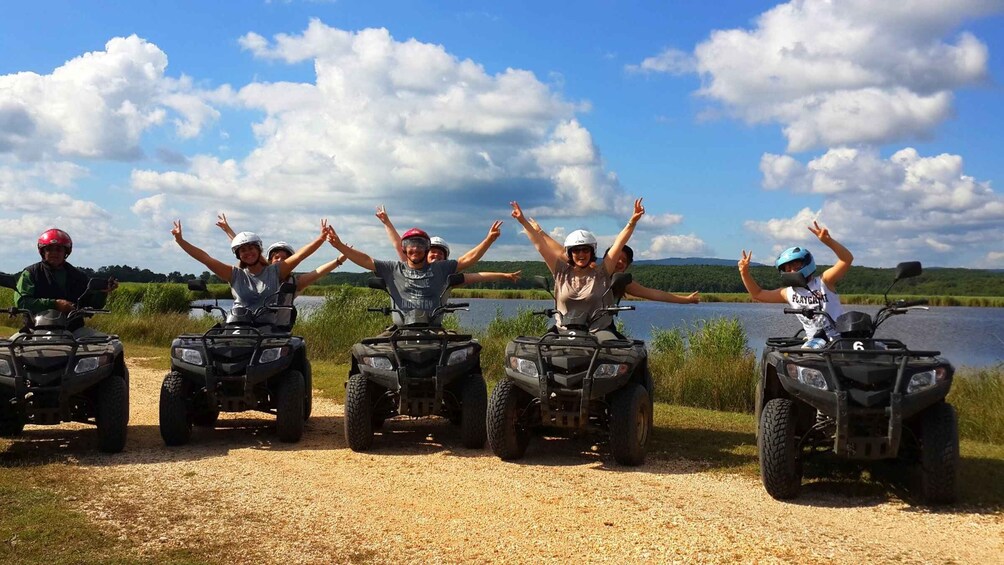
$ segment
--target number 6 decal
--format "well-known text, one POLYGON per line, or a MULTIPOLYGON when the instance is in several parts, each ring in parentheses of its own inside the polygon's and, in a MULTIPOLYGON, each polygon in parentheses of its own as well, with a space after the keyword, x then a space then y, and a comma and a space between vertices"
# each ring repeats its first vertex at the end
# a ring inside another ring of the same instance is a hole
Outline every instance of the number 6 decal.
POLYGON ((863 342, 859 341, 855 341, 853 344, 853 349, 856 350, 864 350, 865 348, 863 342))

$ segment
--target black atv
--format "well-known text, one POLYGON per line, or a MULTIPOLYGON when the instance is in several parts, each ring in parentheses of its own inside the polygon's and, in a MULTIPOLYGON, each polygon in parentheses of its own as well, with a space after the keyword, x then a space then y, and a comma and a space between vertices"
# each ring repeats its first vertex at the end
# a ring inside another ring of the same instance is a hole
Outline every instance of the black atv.
MULTIPOLYGON (((353 346, 350 372, 346 387, 344 427, 348 445, 353 451, 364 451, 372 446, 374 428, 381 428, 386 419, 399 415, 418 417, 437 415, 447 417, 452 423, 460 426, 462 446, 473 449, 482 448, 486 439, 485 423, 487 399, 487 390, 480 363, 481 345, 469 335, 458 334, 443 328, 437 321, 442 314, 468 309, 467 303, 449 303, 430 311, 418 310, 402 311, 392 307, 368 309, 386 315, 397 313, 403 320, 403 324, 392 327, 388 335, 368 338, 353 346)), ((369 280, 369 287, 386 291, 385 281, 379 277, 369 280)), ((450 287, 463 282, 462 273, 449 276, 450 287)))
MULTIPOLYGON (((899 263, 894 280, 884 295, 886 304, 873 319, 866 313, 849 311, 832 321, 840 337, 829 341, 819 349, 806 348, 803 336, 768 338, 761 362, 761 374, 756 393, 757 438, 762 481, 768 493, 776 499, 791 499, 799 494, 805 457, 828 452, 843 458, 864 461, 895 459, 919 466, 922 496, 928 503, 949 503, 955 500, 959 447, 956 410, 945 400, 952 383, 955 368, 936 351, 911 350, 899 340, 874 337, 875 331, 886 319, 922 307, 926 300, 889 302, 888 292, 896 281, 922 274, 920 262, 899 263)), ((797 273, 782 274, 782 285, 805 287, 805 278, 797 273)), ((826 314, 820 310, 785 308, 785 313, 811 317, 826 314)))
MULTIPOLYGON (((496 455, 505 460, 519 459, 524 455, 532 433, 557 428, 567 431, 596 431, 609 434, 611 452, 619 464, 636 466, 644 462, 653 424, 653 405, 654 385, 648 367, 647 352, 643 341, 620 338, 601 342, 588 330, 598 319, 623 311, 634 310, 633 306, 612 306, 596 310, 586 319, 573 319, 563 316, 564 329, 553 328, 541 337, 516 337, 506 348, 506 376, 494 389, 489 402, 487 427, 489 444, 496 455)), ((623 295, 623 290, 631 281, 631 274, 614 274, 610 292, 616 297, 623 295)), ((536 284, 551 292, 549 283, 544 277, 535 277, 536 284)), ((549 317, 558 313, 554 308, 536 313, 549 317)))
MULTIPOLYGON (((159 408, 160 432, 166 446, 185 445, 190 439, 193 425, 213 428, 221 411, 230 412, 257 410, 275 414, 278 437, 283 443, 300 441, 312 405, 312 376, 303 338, 291 335, 291 327, 274 325, 270 315, 293 307, 267 305, 253 312, 237 306, 228 313, 217 305, 193 305, 192 309, 201 309, 208 313, 218 310, 225 318, 225 323, 218 323, 203 334, 184 334, 173 340, 171 350, 171 370, 163 380, 159 408)), ((295 284, 283 283, 278 292, 266 299, 266 305, 281 295, 295 292, 295 284)), ((202 279, 188 282, 189 290, 204 292, 207 286, 202 279)))
MULTIPOLYGON (((6 310, 9 316, 22 316, 23 326, 19 332, 9 339, 0 340, 0 437, 19 436, 26 424, 51 425, 73 421, 96 425, 99 451, 118 454, 124 448, 129 416, 129 373, 124 361, 123 346, 117 335, 75 336, 72 330, 82 326, 85 319, 108 310, 79 307, 65 315, 56 310, 44 311, 33 317, 29 310, 13 308, 6 310)), ((108 279, 91 278, 77 305, 90 293, 107 290, 108 279)), ((10 275, 0 275, 0 286, 15 288, 15 278, 10 275)))

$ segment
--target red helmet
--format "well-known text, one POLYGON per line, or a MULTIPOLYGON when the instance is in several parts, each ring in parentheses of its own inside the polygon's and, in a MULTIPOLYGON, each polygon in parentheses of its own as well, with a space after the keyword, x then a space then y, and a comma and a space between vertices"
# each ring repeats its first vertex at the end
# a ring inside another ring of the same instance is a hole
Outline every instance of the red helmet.
POLYGON ((402 244, 403 246, 404 241, 410 239, 424 239, 426 247, 430 246, 431 239, 429 235, 424 231, 420 229, 416 228, 412 228, 408 230, 401 236, 402 244))
POLYGON ((45 247, 53 245, 59 245, 65 248, 67 257, 72 253, 72 240, 66 232, 62 230, 53 228, 45 231, 39 237, 37 241, 37 247, 41 256, 45 247))

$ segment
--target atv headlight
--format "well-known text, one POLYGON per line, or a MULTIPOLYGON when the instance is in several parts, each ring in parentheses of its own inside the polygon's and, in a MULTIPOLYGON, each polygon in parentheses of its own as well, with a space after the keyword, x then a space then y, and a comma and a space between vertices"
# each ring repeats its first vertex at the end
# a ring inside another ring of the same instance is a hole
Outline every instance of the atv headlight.
POLYGON ((174 356, 184 362, 195 365, 203 365, 204 363, 202 354, 199 350, 184 348, 174 348, 174 356))
POLYGON ((5 376, 13 376, 13 367, 11 363, 8 359, 4 358, 0 358, 0 375, 5 376))
POLYGON ((280 347, 276 348, 270 348, 262 351, 259 357, 259 363, 271 363, 288 354, 288 347, 280 347))
POLYGON ((393 363, 386 357, 374 356, 376 357, 363 357, 361 362, 375 369, 382 370, 393 370, 393 363))
POLYGON ((597 378, 621 376, 625 374, 628 370, 629 366, 626 364, 599 364, 592 375, 597 378))
POLYGON ((512 369, 520 373, 533 377, 538 377, 539 375, 538 369, 536 363, 533 361, 517 357, 510 357, 509 364, 512 369))
POLYGON ((447 363, 449 365, 459 364, 465 362, 473 353, 473 347, 467 347, 451 352, 448 358, 447 363))
POLYGON ((92 356, 79 358, 74 368, 74 373, 79 374, 95 370, 103 364, 108 362, 105 355, 100 355, 96 356, 92 356))
POLYGON ((907 388, 907 393, 910 394, 931 388, 945 379, 945 367, 938 367, 934 369, 914 374, 910 379, 907 388))
POLYGON ((822 390, 829 390, 822 372, 818 370, 793 364, 789 364, 786 368, 787 373, 790 378, 797 381, 802 384, 822 390))

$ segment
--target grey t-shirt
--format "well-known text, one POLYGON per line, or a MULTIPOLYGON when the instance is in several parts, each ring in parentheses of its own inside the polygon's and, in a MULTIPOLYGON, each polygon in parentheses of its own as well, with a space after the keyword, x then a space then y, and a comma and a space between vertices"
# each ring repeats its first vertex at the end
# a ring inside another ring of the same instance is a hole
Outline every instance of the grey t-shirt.
MULTIPOLYGON (((376 275, 385 281, 395 307, 403 311, 420 310, 431 312, 442 304, 443 291, 448 287, 448 276, 457 271, 457 260, 436 261, 420 269, 413 269, 400 261, 374 261, 376 275)), ((403 320, 396 312, 393 317, 394 324, 402 324, 403 320)))
POLYGON ((264 305, 265 299, 278 291, 280 284, 279 275, 280 263, 267 265, 258 275, 251 274, 247 269, 232 268, 230 285, 235 307, 242 306, 252 311, 264 305))

